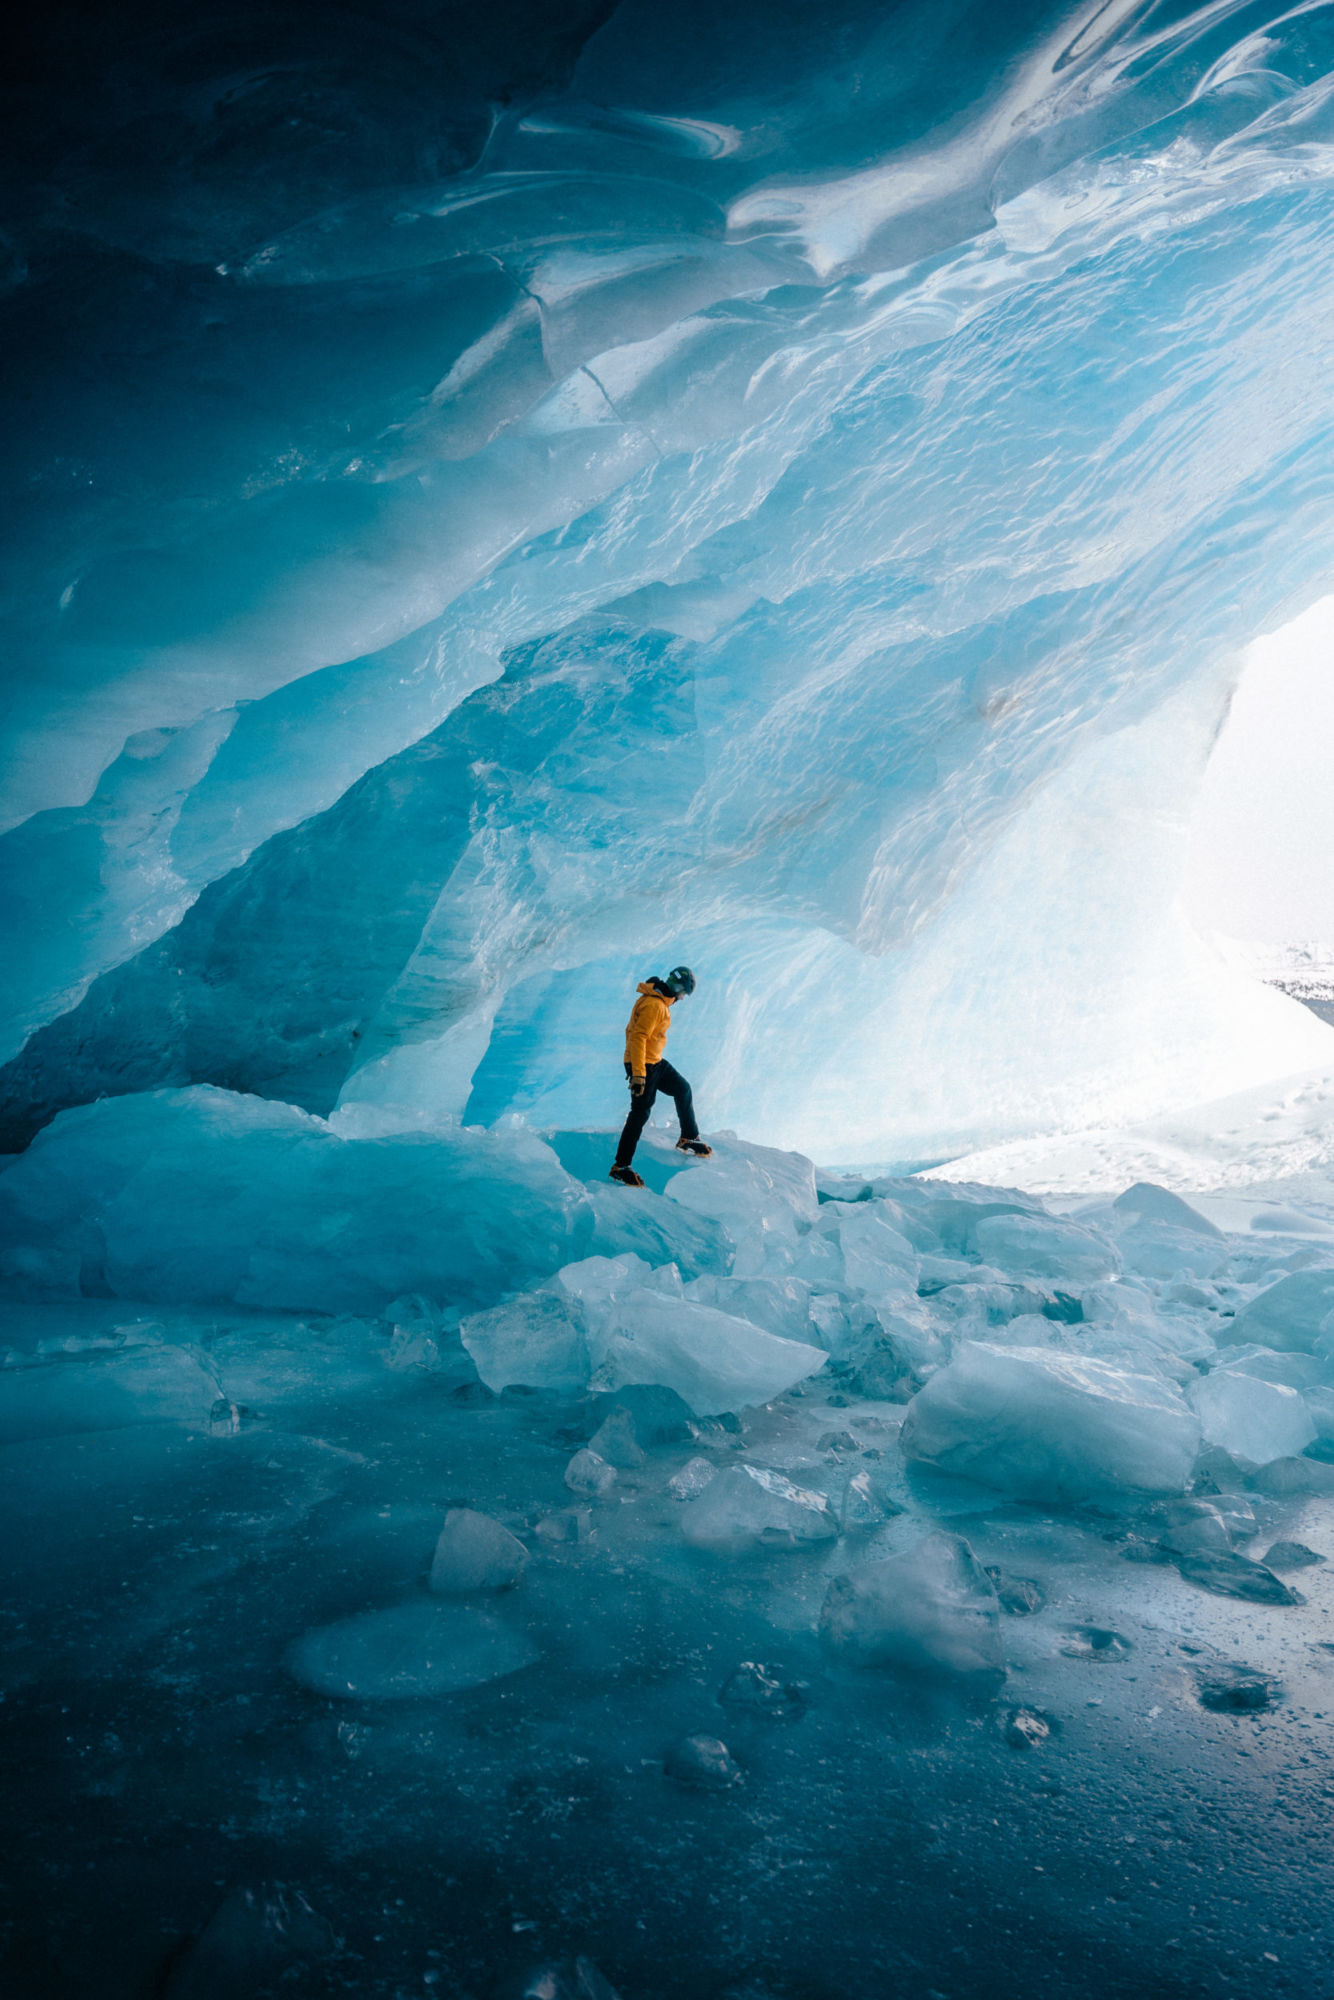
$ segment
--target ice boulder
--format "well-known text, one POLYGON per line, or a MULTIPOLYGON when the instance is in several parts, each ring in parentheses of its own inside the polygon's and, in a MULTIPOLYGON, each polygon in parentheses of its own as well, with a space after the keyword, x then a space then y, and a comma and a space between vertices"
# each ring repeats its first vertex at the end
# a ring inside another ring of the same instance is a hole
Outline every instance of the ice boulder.
POLYGON ((585 1498, 604 1498, 616 1484, 617 1473, 614 1467, 591 1449, 583 1448, 572 1456, 565 1469, 564 1483, 573 1492, 585 1498))
POLYGON ((1317 1357, 1300 1352, 1279 1351, 1254 1344, 1240 1347, 1231 1346, 1213 1358, 1217 1366, 1238 1374, 1284 1384, 1305 1394, 1323 1383, 1324 1365, 1317 1357))
POLYGON ((587 1196, 545 1145, 524 1131, 486 1132, 458 1129, 346 1138, 333 1124, 290 1105, 206 1085, 106 1098, 60 1114, 0 1175, 0 1275, 28 1289, 85 1292, 159 1302, 215 1302, 331 1312, 375 1311, 405 1293, 485 1306, 517 1287, 541 1282, 582 1248, 593 1222, 587 1196))
POLYGON ((803 1155, 726 1139, 715 1142, 714 1158, 673 1177, 666 1190, 666 1199, 720 1223, 736 1248, 733 1275, 758 1276, 774 1268, 781 1274, 789 1263, 799 1226, 812 1224, 818 1213, 814 1167, 803 1155), (769 1254, 777 1247, 776 1259, 769 1254))
POLYGON ((770 1333, 746 1319, 705 1304, 688 1293, 674 1264, 653 1270, 635 1254, 584 1259, 563 1267, 542 1290, 463 1320, 460 1335, 484 1382, 494 1390, 515 1382, 559 1392, 610 1393, 638 1385, 655 1385, 678 1395, 695 1415, 709 1415, 765 1403, 825 1365, 827 1357, 819 1348, 770 1333))
POLYGON ((1220 1344, 1254 1343, 1283 1351, 1313 1352, 1324 1319, 1334 1308, 1334 1269, 1322 1267, 1290 1273, 1252 1299, 1219 1334, 1220 1344))
POLYGON ((734 1553, 759 1545, 791 1549, 834 1539, 839 1531, 826 1494, 798 1486, 778 1472, 747 1464, 719 1470, 687 1509, 682 1522, 684 1538, 696 1546, 734 1553))
POLYGON ((809 1341, 812 1331, 810 1286, 797 1276, 748 1278, 703 1276, 684 1285, 685 1297, 746 1320, 777 1336, 798 1341, 809 1341))
POLYGON ((1115 1276, 1121 1268, 1121 1257, 1112 1243, 1102 1235, 1079 1224, 1044 1214, 1026 1213, 1005 1213, 986 1216, 974 1225, 971 1238, 984 1262, 1005 1272, 1028 1275, 1071 1286, 1115 1276))
POLYGON ((621 1470, 633 1469, 644 1464, 647 1455, 638 1440, 634 1417, 629 1408, 617 1405, 613 1408, 589 1440, 589 1451, 608 1465, 621 1470))
POLYGON ((1299 1456, 1317 1437, 1317 1426, 1300 1392, 1291 1386, 1220 1367, 1188 1387, 1188 1399, 1200 1419, 1204 1440, 1224 1450, 1241 1465, 1260 1466, 1279 1458, 1299 1456))
POLYGON ((517 1537, 491 1517, 471 1509, 457 1508, 448 1510, 436 1547, 429 1578, 430 1591, 443 1595, 464 1595, 476 1592, 499 1592, 517 1585, 528 1560, 527 1551, 517 1537))
POLYGON ((1182 1492, 1200 1447, 1200 1422, 1177 1387, 1161 1379, 1078 1354, 977 1341, 962 1344, 951 1362, 932 1376, 910 1403, 899 1438, 906 1457, 1023 1497, 1059 1500, 1084 1498, 1121 1489, 1144 1493, 1182 1492))
POLYGON ((920 1260, 912 1246, 874 1204, 825 1204, 815 1225, 798 1248, 794 1268, 797 1275, 816 1285, 842 1285, 871 1302, 915 1295, 920 1260))
POLYGON ((900 1554, 864 1564, 830 1581, 820 1617, 820 1640, 834 1656, 853 1665, 890 1667, 943 1674, 986 1685, 997 1684, 1004 1674, 999 1605, 993 1580, 961 1537, 937 1532, 900 1554))
POLYGON ((1209 1279, 1221 1273, 1230 1257, 1230 1248, 1226 1241, 1163 1223, 1143 1221, 1119 1231, 1116 1240, 1124 1268, 1141 1276, 1168 1281, 1176 1279, 1209 1279))
POLYGON ((603 1358, 588 1385, 595 1391, 615 1391, 632 1384, 659 1384, 674 1390, 699 1417, 762 1405, 824 1367, 828 1357, 820 1349, 772 1335, 751 1323, 681 1297, 674 1299, 646 1289, 620 1300, 608 1328, 603 1358))
POLYGON ((576 1302, 544 1289, 463 1319, 460 1328, 462 1343, 471 1356, 482 1382, 494 1392, 515 1384, 570 1394, 582 1392, 594 1368, 584 1317, 576 1302))
POLYGON ((679 1501, 693 1501, 716 1476, 717 1468, 710 1460, 699 1454, 691 1458, 670 1477, 667 1483, 669 1492, 679 1501))

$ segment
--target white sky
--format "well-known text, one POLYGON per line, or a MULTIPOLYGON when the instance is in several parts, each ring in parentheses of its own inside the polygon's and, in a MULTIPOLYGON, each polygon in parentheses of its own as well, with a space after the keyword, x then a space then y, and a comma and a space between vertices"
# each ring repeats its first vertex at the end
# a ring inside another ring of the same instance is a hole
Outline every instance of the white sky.
POLYGON ((1206 772, 1191 830, 1185 897, 1186 912, 1199 929, 1269 943, 1311 939, 1334 943, 1334 598, 1324 598, 1296 621, 1253 645, 1225 727, 1206 772))

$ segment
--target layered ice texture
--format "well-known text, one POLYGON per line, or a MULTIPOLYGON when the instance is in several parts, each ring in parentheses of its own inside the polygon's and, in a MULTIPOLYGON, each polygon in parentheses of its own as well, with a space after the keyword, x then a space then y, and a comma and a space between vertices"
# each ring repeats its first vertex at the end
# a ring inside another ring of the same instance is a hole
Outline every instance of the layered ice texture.
POLYGON ((4 1145, 20 1148, 58 1112, 105 1097, 201 1084, 294 1106, 356 1133, 521 1118, 536 1128, 611 1124, 619 1107, 618 1032, 637 976, 683 958, 702 973, 681 1055, 711 1122, 828 1158, 907 1163, 1089 1119, 1145 1116, 1328 1059, 1329 1033, 1308 1011, 1211 960, 1174 913, 1181 826, 1245 644, 1326 587, 1330 521, 1331 31, 1326 7, 974 4, 510 5, 481 11, 193 10, 189 26, 113 13, 64 40, 59 8, 29 29, 30 84, 7 129, 31 169, 6 225, 10 472, 4 757, 4 1145))

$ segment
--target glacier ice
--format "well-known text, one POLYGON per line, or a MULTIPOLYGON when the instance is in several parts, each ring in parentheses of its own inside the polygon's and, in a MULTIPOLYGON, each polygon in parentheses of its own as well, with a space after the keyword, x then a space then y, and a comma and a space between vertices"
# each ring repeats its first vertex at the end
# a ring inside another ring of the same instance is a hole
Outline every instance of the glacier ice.
POLYGON ((1042 1348, 1006 1347, 972 1340, 912 1398, 903 1426, 902 1445, 907 1456, 1029 1498, 1059 1499, 1125 1490, 1152 1493, 1181 1492, 1189 1479, 1200 1444, 1200 1422, 1177 1388, 1160 1377, 1131 1372, 1099 1360, 1042 1348))
POLYGON ((1219 1367, 1189 1387, 1188 1398, 1200 1420, 1206 1442, 1220 1447, 1241 1465, 1264 1465, 1275 1459, 1298 1455, 1317 1438, 1317 1426, 1299 1391, 1293 1387, 1219 1367))
POLYGON ((721 1124, 866 1160, 938 1158, 1019 1128, 1195 1098, 1323 1059, 1330 1041, 1315 1017, 1213 962, 1174 917, 1171 819, 1206 752, 1242 642, 1321 587, 1320 440, 1328 402, 1317 298, 1327 269, 1320 59, 1288 18, 1115 20, 1089 36, 1043 4, 945 52, 919 10, 898 30, 848 1, 848 22, 814 47, 792 7, 679 31, 652 7, 594 30, 574 9, 550 71, 551 21, 533 21, 452 85, 450 137, 369 139, 387 113, 378 43, 345 86, 372 103, 315 174, 253 168, 301 119, 252 122, 215 78, 194 97, 245 138, 214 151, 188 116, 121 95, 127 144, 56 162, 9 300, 30 336, 12 381, 24 503, 11 513, 13 628, 24 636, 4 733, 8 1026, 0 1098, 14 1144, 61 1108, 105 1094, 194 1083, 264 1093, 326 1116, 341 1100, 398 1119, 610 1123, 619 996, 647 956, 679 947, 718 973, 695 1013, 693 1066, 721 1124), (122 325, 124 382, 64 393, 80 343, 100 324, 122 325), (132 272, 201 272, 147 312, 132 272), (46 293, 43 255, 83 278, 46 293))

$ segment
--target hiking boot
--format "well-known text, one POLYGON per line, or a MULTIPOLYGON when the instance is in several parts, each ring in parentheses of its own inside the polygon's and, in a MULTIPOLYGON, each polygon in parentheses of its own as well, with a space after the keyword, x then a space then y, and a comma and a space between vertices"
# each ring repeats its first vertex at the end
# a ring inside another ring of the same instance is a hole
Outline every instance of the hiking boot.
POLYGON ((676 1143, 676 1149, 696 1157, 705 1158, 712 1156, 712 1148, 698 1138, 687 1138, 683 1136, 676 1143))
POLYGON ((609 1178, 625 1186, 640 1188, 645 1186, 643 1179, 629 1166, 613 1165, 609 1172, 609 1178))

